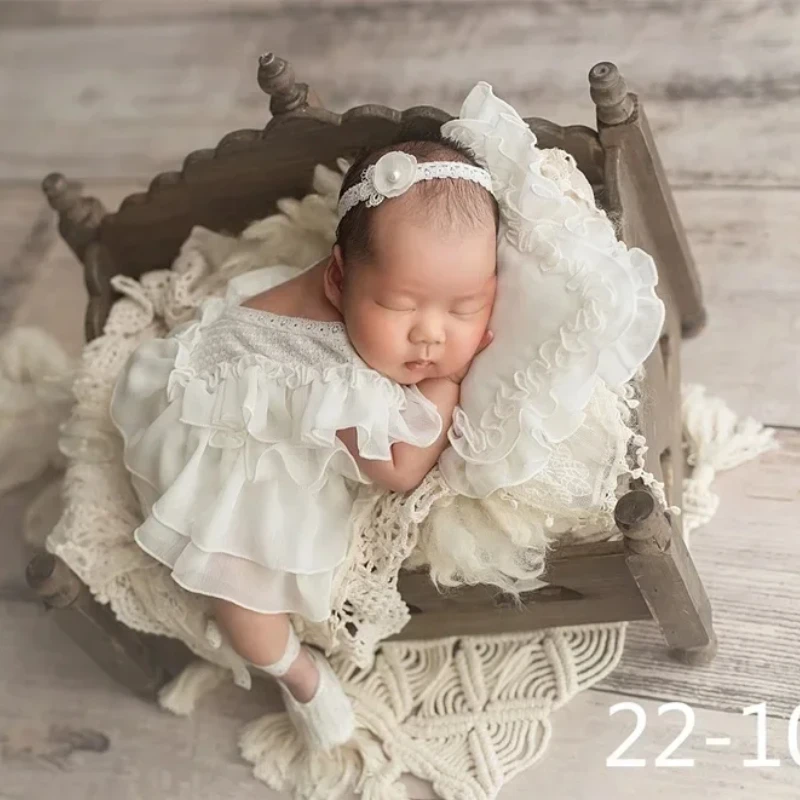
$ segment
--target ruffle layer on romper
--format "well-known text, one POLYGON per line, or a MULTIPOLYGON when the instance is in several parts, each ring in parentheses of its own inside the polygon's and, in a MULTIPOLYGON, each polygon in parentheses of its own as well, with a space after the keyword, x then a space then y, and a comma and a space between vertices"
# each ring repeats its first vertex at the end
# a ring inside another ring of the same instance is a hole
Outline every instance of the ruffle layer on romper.
MULTIPOLYGON (((369 483, 336 432, 356 427, 360 455, 366 459, 390 460, 392 443, 405 442, 424 448, 439 438, 442 422, 435 405, 414 387, 402 387, 357 361, 321 368, 278 362, 261 353, 250 353, 200 372, 193 365, 192 353, 217 320, 274 325, 288 318, 211 300, 203 306, 200 319, 181 327, 169 338, 149 341, 136 350, 121 374, 112 399, 112 419, 124 437, 124 458, 146 515, 135 535, 137 543, 148 553, 171 568, 174 579, 187 590, 228 600, 262 613, 292 612, 318 622, 328 617, 332 577, 347 552, 353 487, 347 480, 369 483)), ((334 326, 338 323, 316 323, 316 327, 334 326)))

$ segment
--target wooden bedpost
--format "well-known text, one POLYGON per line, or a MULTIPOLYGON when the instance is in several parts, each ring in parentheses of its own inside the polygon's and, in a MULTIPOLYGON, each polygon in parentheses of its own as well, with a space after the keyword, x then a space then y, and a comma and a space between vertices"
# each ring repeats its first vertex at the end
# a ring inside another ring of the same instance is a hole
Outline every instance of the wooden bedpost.
POLYGON ((628 246, 638 246, 650 253, 658 264, 660 277, 669 286, 667 290, 679 317, 681 333, 686 337, 694 336, 702 330, 707 320, 698 273, 688 245, 684 229, 641 103, 636 94, 629 92, 622 76, 614 63, 602 62, 593 67, 589 73, 590 93, 595 104, 598 130, 601 142, 606 153, 605 168, 606 207, 610 218, 617 223, 624 220, 624 229, 619 231, 628 246))
POLYGON ((634 98, 628 93, 626 84, 615 65, 609 62, 601 62, 593 67, 589 74, 590 84, 590 95, 595 104, 597 120, 603 125, 615 125, 629 121, 635 110, 634 98))
POLYGON ((99 226, 106 214, 106 210, 100 201, 92 197, 83 197, 80 193, 80 186, 70 182, 60 173, 51 173, 42 181, 42 189, 46 196, 50 205, 59 215, 58 229, 63 239, 73 251, 79 260, 83 262, 87 248, 96 239, 99 226))
POLYGON ((672 527, 666 513, 657 508, 656 502, 651 492, 636 488, 622 496, 615 507, 615 522, 624 535, 627 565, 653 617, 657 621, 670 648, 670 656, 690 665, 708 664, 716 656, 717 642, 713 629, 711 606, 699 576, 682 539, 672 527))
POLYGON ((59 233, 84 267, 84 276, 89 299, 84 323, 86 340, 90 341, 100 335, 113 300, 113 295, 109 282, 110 276, 116 273, 107 249, 99 240, 100 227, 106 215, 106 210, 98 198, 81 196, 79 185, 69 182, 61 173, 52 173, 43 180, 42 187, 50 205, 59 215, 59 233))
POLYGON ((306 83, 296 83, 294 71, 289 62, 277 56, 272 51, 259 56, 257 76, 258 83, 261 89, 271 97, 270 104, 270 111, 275 116, 298 110, 310 106, 317 107, 321 105, 319 99, 306 83))

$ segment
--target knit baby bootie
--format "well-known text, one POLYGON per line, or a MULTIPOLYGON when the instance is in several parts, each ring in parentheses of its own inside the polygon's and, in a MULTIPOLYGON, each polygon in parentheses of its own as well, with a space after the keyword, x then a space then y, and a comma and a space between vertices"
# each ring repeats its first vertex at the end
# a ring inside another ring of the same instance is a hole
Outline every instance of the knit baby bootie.
MULTIPOLYGON (((310 750, 327 751, 347 742, 355 732, 355 716, 351 702, 344 690, 338 677, 323 654, 312 648, 307 648, 319 672, 319 682, 313 697, 307 702, 298 701, 280 679, 279 683, 288 715, 310 750)), ((294 629, 290 628, 286 651, 278 663, 258 667, 279 679, 285 674, 300 654, 301 645, 294 629)))
POLYGON ((319 671, 319 684, 312 699, 304 703, 297 700, 282 682, 280 686, 289 716, 295 726, 304 738, 309 749, 327 751, 345 743, 352 737, 355 731, 355 717, 352 705, 338 678, 323 654, 312 648, 308 649, 319 671))

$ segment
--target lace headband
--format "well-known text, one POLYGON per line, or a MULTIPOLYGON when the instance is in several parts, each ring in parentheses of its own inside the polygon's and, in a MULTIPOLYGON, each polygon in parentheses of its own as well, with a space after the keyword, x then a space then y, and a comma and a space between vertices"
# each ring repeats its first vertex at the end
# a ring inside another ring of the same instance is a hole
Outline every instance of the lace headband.
POLYGON ((492 192, 492 179, 490 173, 484 169, 467 163, 451 161, 418 162, 414 156, 400 151, 393 151, 382 156, 376 163, 365 170, 360 181, 348 189, 341 197, 338 204, 338 212, 340 221, 352 208, 364 201, 368 207, 378 206, 384 199, 396 197, 404 193, 414 184, 421 181, 444 178, 455 178, 474 182, 492 192))

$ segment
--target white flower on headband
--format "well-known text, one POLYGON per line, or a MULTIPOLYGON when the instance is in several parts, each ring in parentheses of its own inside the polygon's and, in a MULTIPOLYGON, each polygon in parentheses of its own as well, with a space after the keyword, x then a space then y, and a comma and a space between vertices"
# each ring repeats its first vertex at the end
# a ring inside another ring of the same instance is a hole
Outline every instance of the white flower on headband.
POLYGON ((399 151, 392 151, 382 156, 376 163, 365 170, 360 181, 346 190, 339 200, 338 207, 339 219, 343 218, 350 210, 360 203, 364 203, 369 207, 375 207, 386 199, 400 196, 418 181, 441 179, 461 179, 471 181, 484 187, 487 191, 492 192, 493 185, 490 173, 482 168, 468 163, 453 161, 440 161, 419 163, 413 155, 399 151))
POLYGON ((417 169, 417 159, 412 155, 397 150, 384 155, 375 163, 371 181, 377 193, 387 198, 399 196, 408 190, 414 182, 417 169))

